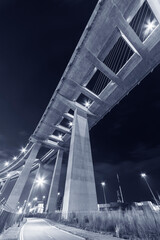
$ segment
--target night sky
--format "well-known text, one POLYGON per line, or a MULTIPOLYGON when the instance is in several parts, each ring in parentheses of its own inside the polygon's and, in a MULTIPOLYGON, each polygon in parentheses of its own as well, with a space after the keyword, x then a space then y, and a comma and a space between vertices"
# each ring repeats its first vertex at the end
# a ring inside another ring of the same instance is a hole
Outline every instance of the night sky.
MULTIPOLYGON (((0 0, 0 77, 1 81, 0 88, 0 165, 1 169, 6 160, 12 161, 13 156, 18 154, 21 147, 26 145, 30 136, 33 132, 43 113, 62 75, 97 2, 97 0, 88 1, 84 0, 48 0, 44 1, 36 0, 29 1, 15 0, 0 0)), ((160 87, 160 65, 149 75, 107 115, 90 131, 98 199, 100 203, 104 201, 103 200, 101 181, 106 181, 106 188, 107 202, 116 201, 116 193, 117 187, 116 174, 119 173, 120 178, 125 200, 129 201, 153 200, 144 181, 140 176, 140 172, 145 172, 148 176, 148 180, 152 187, 155 194, 160 193, 159 177, 160 165, 160 87)), ((65 175, 66 165, 65 163, 62 170, 63 176, 65 175)))

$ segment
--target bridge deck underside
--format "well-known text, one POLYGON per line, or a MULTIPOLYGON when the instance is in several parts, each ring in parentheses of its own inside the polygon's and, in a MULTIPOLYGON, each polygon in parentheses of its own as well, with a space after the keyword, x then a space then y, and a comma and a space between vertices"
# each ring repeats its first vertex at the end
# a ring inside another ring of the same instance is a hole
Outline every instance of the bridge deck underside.
POLYGON ((75 110, 76 107, 80 107, 88 112, 89 129, 90 129, 96 124, 124 97, 160 63, 160 24, 159 26, 160 17, 155 9, 155 3, 160 5, 157 1, 131 0, 107 0, 99 1, 89 21, 62 77, 43 115, 30 140, 30 144, 35 139, 44 142, 51 148, 54 148, 41 160, 45 160, 57 151, 58 147, 64 147, 69 142, 70 138, 71 127, 64 125, 64 120, 69 122, 73 120, 73 116, 70 109, 75 110), (136 31, 132 23, 136 15, 145 4, 148 5, 153 15, 156 14, 156 26, 153 32, 144 40, 136 31), (129 56, 121 67, 117 71, 107 63, 107 58, 118 41, 123 41, 128 48, 130 52, 129 56), (106 77, 104 84, 99 92, 89 87, 91 82, 98 71, 106 77), (82 95, 91 102, 90 106, 87 109, 80 100, 82 95), (61 141, 56 141, 57 133, 63 134, 61 141), (55 141, 49 140, 51 136, 55 141), (51 146, 53 141, 53 147, 51 146))

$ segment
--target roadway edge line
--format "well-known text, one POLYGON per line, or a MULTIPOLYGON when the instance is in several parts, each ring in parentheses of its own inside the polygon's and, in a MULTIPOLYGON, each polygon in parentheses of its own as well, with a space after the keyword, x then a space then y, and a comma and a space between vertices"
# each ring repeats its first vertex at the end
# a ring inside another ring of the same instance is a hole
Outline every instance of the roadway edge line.
MULTIPOLYGON (((87 239, 86 238, 78 236, 78 235, 71 233, 67 231, 61 229, 57 227, 52 225, 44 219, 43 219, 48 225, 57 229, 61 231, 70 235, 75 236, 80 239, 83 240, 87 239)), ((21 240, 23 240, 22 238, 21 240)))
POLYGON ((24 224, 20 230, 20 232, 18 240, 24 240, 23 234, 24 224))

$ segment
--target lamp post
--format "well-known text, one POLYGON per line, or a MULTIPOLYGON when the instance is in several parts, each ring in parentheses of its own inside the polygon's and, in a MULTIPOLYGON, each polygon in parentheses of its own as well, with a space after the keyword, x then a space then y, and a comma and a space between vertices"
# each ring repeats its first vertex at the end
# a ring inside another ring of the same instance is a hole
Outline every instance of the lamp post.
POLYGON ((119 189, 121 200, 122 203, 124 203, 124 199, 121 186, 120 184, 119 175, 117 173, 117 178, 119 189))
POLYGON ((106 183, 105 182, 101 182, 102 187, 103 191, 104 199, 105 204, 107 204, 106 198, 105 189, 106 183))
POLYGON ((151 194, 157 205, 159 205, 157 200, 149 184, 147 180, 147 175, 145 173, 141 173, 141 176, 145 181, 151 193, 151 194))

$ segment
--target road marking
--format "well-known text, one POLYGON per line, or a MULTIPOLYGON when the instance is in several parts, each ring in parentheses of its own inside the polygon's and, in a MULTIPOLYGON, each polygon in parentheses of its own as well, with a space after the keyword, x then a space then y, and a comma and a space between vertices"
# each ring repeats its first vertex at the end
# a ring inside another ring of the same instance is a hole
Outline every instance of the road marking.
POLYGON ((49 236, 52 240, 52 235, 51 237, 48 233, 48 238, 49 236))
POLYGON ((43 222, 44 221, 50 226, 54 228, 55 228, 60 231, 68 234, 78 238, 82 240, 85 240, 85 238, 79 236, 66 231, 58 228, 52 225, 45 220, 43 218, 43 222))
POLYGON ((24 240, 23 234, 24 224, 20 231, 20 240, 24 240))

